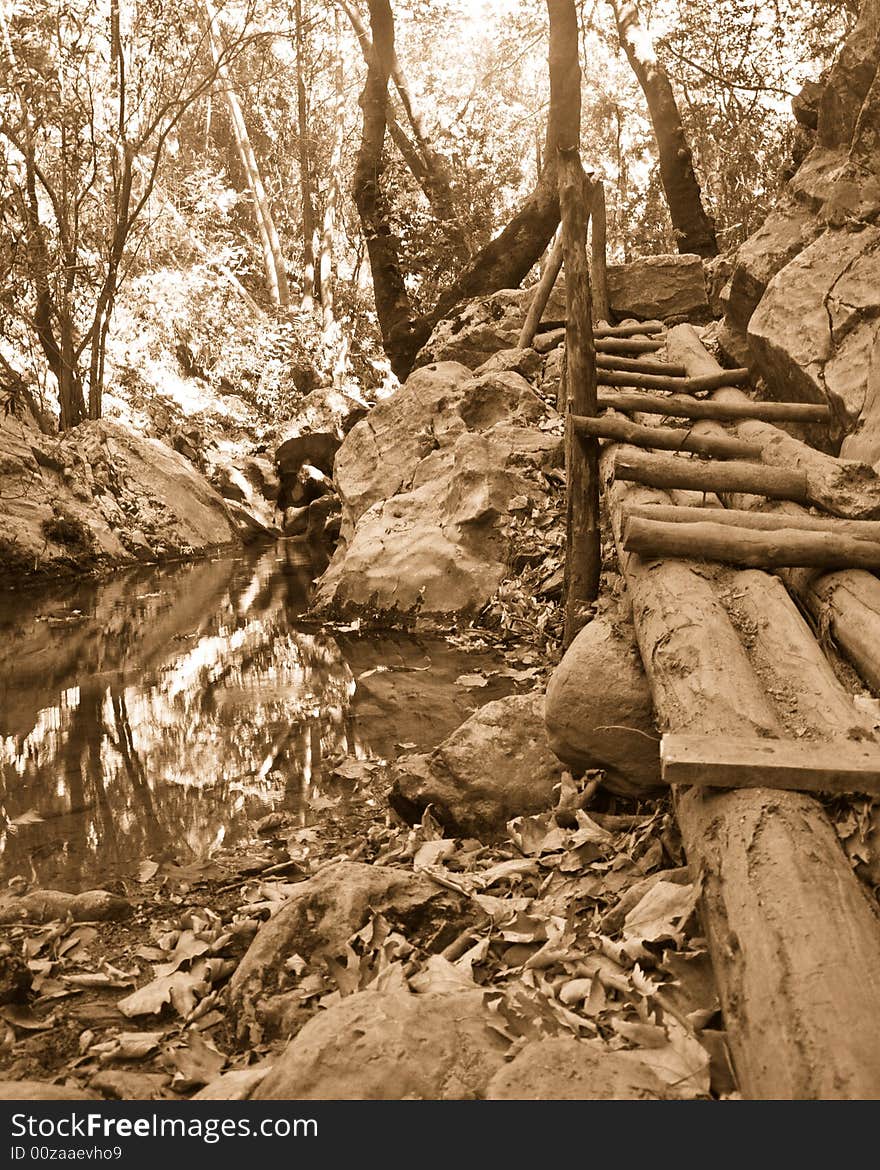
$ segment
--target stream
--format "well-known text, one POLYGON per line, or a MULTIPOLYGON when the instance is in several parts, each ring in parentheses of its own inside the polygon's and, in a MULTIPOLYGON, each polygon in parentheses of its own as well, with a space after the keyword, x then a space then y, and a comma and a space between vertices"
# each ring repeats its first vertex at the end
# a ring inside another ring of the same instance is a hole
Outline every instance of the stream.
POLYGON ((405 750, 429 750, 482 703, 512 692, 512 681, 498 675, 476 692, 456 682, 461 674, 504 666, 500 656, 454 649, 440 638, 326 629, 304 619, 312 577, 308 548, 284 541, 201 562, 129 569, 103 581, 77 581, 0 595, 0 881, 21 876, 36 885, 75 892, 134 877, 144 860, 192 863, 249 838, 258 819, 283 809, 305 827, 344 799, 349 780, 333 771, 347 759, 385 762, 405 750))

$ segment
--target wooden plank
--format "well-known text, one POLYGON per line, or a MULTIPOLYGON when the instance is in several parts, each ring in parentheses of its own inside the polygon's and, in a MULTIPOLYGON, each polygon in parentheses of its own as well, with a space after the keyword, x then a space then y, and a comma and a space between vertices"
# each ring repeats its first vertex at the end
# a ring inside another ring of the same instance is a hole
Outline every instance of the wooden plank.
POLYGON ((627 550, 649 559, 669 557, 767 569, 793 567, 880 569, 880 542, 830 532, 787 529, 764 531, 712 523, 709 519, 697 524, 681 524, 630 516, 625 524, 624 545, 627 550))
MULTIPOLYGON (((647 452, 634 447, 622 447, 617 449, 614 461, 614 476, 619 479, 666 489, 686 489, 707 492, 742 492, 799 502, 806 502, 806 483, 804 473, 758 464, 735 461, 720 463, 647 452)), ((669 526, 679 528, 686 526, 669 526)))
POLYGON ((661 390, 691 394, 723 388, 743 385, 748 382, 749 372, 747 368, 723 370, 716 374, 684 378, 673 377, 666 374, 631 373, 600 369, 598 375, 599 385, 661 390))
MULTIPOLYGON (((572 420, 577 433, 632 444, 644 448, 677 452, 688 452, 723 459, 760 460, 760 449, 733 437, 723 436, 702 436, 694 434, 691 428, 685 427, 644 426, 634 423, 622 416, 612 414, 597 418, 578 416, 572 420)), ((692 509, 697 512, 702 509, 692 509)))
POLYGON ((826 421, 830 416, 829 407, 810 404, 766 402, 749 400, 725 402, 696 400, 683 395, 663 396, 647 392, 600 390, 598 394, 598 409, 616 409, 627 413, 638 412, 696 419, 730 420, 745 419, 800 422, 826 421))
POLYGON ((776 788, 793 791, 880 794, 880 747, 875 743, 860 744, 846 739, 832 742, 738 737, 723 737, 666 733, 661 739, 661 774, 668 784, 693 785, 723 788, 776 788))
POLYGON ((517 348, 527 348, 531 346, 539 327, 540 320, 562 266, 563 258, 563 246, 562 235, 560 231, 547 260, 545 268, 537 286, 517 341, 517 348))

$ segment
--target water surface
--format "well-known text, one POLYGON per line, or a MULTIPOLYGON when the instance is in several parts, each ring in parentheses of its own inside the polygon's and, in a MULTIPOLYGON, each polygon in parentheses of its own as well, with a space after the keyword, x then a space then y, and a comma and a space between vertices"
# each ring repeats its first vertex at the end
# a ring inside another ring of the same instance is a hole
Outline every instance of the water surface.
POLYGON ((105 582, 80 581, 33 593, 0 593, 0 879, 20 875, 40 885, 77 890, 132 876, 145 858, 186 863, 247 838, 255 820, 273 810, 289 810, 305 825, 342 783, 333 771, 343 757, 389 759, 405 747, 432 748, 477 705, 511 689, 501 681, 475 695, 454 682, 459 675, 490 664, 433 639, 332 633, 303 620, 312 574, 307 548, 285 542, 193 564, 128 570, 105 582))

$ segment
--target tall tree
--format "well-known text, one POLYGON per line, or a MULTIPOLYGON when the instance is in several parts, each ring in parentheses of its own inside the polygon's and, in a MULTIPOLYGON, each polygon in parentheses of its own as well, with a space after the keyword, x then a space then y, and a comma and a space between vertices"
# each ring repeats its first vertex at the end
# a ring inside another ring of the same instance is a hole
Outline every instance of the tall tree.
POLYGON ((317 235, 308 110, 308 100, 305 71, 306 61, 302 0, 295 0, 294 9, 298 136, 298 154, 300 182, 303 252, 302 309, 310 312, 314 304, 315 285, 316 239, 317 235))
POLYGON ((501 288, 518 286, 545 250, 559 223, 557 176, 558 111, 551 102, 543 166, 535 186, 506 227, 479 252, 441 296, 432 310, 414 318, 401 271, 396 243, 389 228, 386 202, 381 187, 382 151, 387 123, 387 89, 394 59, 394 23, 389 0, 369 0, 373 47, 361 104, 363 111, 363 130, 353 189, 370 259, 376 307, 384 347, 396 375, 403 380, 411 371, 416 355, 439 320, 461 301, 490 294, 501 288))
POLYGON ((668 74, 659 60, 650 34, 643 24, 635 0, 607 0, 614 14, 620 44, 644 93, 657 144, 661 178, 679 250, 707 257, 717 255, 718 249, 714 225, 703 206, 700 187, 694 170, 691 150, 687 142, 679 110, 668 74))
POLYGON ((241 103, 236 92, 219 43, 219 31, 216 14, 211 0, 203 0, 207 26, 207 35, 218 80, 221 86, 229 117, 238 156, 252 202, 260 238, 268 292, 274 304, 281 308, 290 307, 290 295, 285 263, 279 236, 248 131, 241 103))

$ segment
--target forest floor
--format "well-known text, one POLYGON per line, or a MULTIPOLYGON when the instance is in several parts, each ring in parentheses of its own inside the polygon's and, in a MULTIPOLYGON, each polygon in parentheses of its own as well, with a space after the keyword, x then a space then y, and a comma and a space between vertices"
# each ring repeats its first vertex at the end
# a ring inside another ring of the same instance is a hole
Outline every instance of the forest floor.
MULTIPOLYGON (((194 864, 142 862, 136 882, 125 884, 114 921, 89 920, 87 906, 70 921, 69 904, 40 912, 40 921, 7 921, 0 959, 0 1078, 61 1084, 120 1099, 189 1098, 201 1091, 224 1095, 247 1091, 223 1074, 258 1070, 239 1079, 250 1088, 288 1040, 269 1028, 243 1028, 229 1007, 228 983, 257 931, 305 882, 335 863, 357 861, 419 874, 457 895, 458 913, 402 931, 390 911, 353 926, 344 962, 306 953, 288 959, 284 986, 297 998, 297 1025, 358 989, 407 987, 417 992, 481 988, 512 1054, 530 1040, 555 1035, 602 1039, 615 1048, 637 1047, 673 1097, 727 1096, 734 1092, 711 967, 694 911, 699 889, 689 880, 668 799, 636 803, 606 793, 593 773, 576 781, 565 773, 555 809, 511 822, 501 841, 447 838, 428 812, 415 828, 403 823, 387 805, 391 766, 349 758, 336 769, 346 780, 345 800, 325 799, 315 823, 303 829, 290 814, 273 813, 255 825, 251 841, 194 864)), ((506 633, 470 631, 464 638, 474 649, 505 646, 505 660, 541 683, 555 653, 535 672, 536 648, 547 645, 534 629, 531 642, 512 635, 510 620, 506 633)), ((0 902, 1 913, 24 890, 11 890, 0 902)), ((516 610, 516 587, 507 601, 516 610)))

